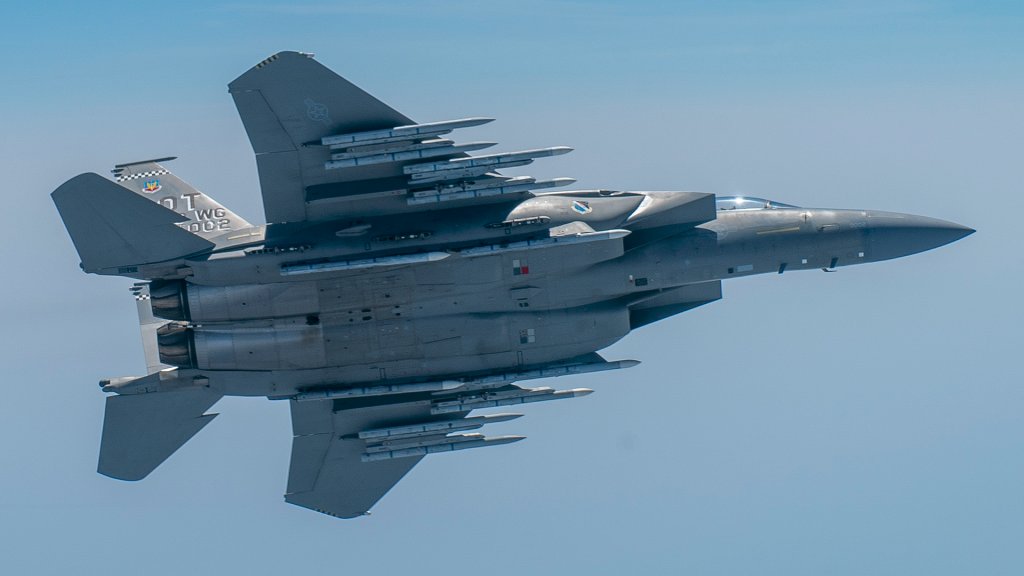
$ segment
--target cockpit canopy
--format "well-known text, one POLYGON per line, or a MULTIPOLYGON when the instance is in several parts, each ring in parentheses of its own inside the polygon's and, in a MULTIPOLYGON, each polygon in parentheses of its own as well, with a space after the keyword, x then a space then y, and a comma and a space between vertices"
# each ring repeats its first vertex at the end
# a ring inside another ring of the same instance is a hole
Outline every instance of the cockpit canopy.
POLYGON ((754 210, 784 208, 797 208, 797 206, 792 205, 761 198, 738 196, 716 196, 716 206, 718 210, 754 210))

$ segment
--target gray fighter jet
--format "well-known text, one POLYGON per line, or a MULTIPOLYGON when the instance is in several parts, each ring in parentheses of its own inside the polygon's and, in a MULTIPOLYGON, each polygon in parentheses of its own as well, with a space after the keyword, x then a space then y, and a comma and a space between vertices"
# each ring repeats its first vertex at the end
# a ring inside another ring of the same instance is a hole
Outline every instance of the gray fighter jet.
POLYGON ((490 122, 484 117, 418 124, 317 63, 308 53, 281 52, 257 64, 228 86, 256 154, 267 224, 254 226, 167 171, 164 159, 116 165, 114 182, 91 172, 72 178, 51 194, 87 273, 133 277, 148 375, 105 379, 100 383, 107 396, 98 471, 115 479, 142 480, 215 417, 205 412, 225 394, 289 400, 294 438, 285 501, 338 517, 362 516, 425 455, 516 442, 523 436, 486 436, 473 430, 521 416, 507 413, 479 415, 474 410, 583 396, 592 390, 520 386, 525 381, 631 367, 635 360, 607 360, 597 353, 634 330, 722 298, 721 280, 758 274, 839 267, 905 256, 953 242, 974 230, 942 220, 889 212, 803 208, 764 199, 691 192, 579 191, 538 193, 574 181, 503 175, 500 171, 571 151, 566 146, 472 156, 491 142, 458 143, 448 138, 453 131, 490 122))

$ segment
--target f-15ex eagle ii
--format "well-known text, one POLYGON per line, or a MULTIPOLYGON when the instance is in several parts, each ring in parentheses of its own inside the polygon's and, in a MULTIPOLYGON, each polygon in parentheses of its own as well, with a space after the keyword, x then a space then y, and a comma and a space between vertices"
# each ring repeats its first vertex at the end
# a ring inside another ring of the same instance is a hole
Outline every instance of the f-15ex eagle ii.
POLYGON ((163 159, 116 165, 115 182, 94 173, 79 174, 51 193, 87 273, 133 277, 148 375, 101 380, 107 396, 98 471, 115 479, 142 480, 216 416, 204 413, 225 394, 289 400, 294 438, 285 501, 338 517, 362 516, 425 455, 516 442, 523 436, 486 436, 473 430, 522 416, 510 413, 476 415, 474 410, 583 396, 592 390, 520 386, 529 380, 628 368, 635 360, 607 360, 597 353, 640 327, 721 299, 721 280, 757 274, 838 267, 896 258, 944 245, 974 232, 960 225, 926 217, 876 211, 803 208, 769 200, 687 192, 572 191, 539 193, 574 181, 503 175, 499 171, 571 151, 565 146, 470 156, 493 142, 455 143, 448 134, 491 121, 481 117, 418 124, 301 53, 284 51, 261 62, 228 85, 256 155, 267 224, 253 225, 169 172, 163 159))

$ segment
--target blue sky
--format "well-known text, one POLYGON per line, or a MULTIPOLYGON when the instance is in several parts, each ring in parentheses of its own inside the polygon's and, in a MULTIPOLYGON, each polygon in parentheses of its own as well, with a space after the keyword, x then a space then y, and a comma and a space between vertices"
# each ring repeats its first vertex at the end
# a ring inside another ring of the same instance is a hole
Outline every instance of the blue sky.
POLYGON ((785 574, 1019 574, 1024 567, 1024 476, 1019 365, 1022 265, 1019 248, 1024 120, 1024 9, 1014 2, 469 2, 180 3, 107 2, 98 8, 67 1, 1 7, 0 160, 9 210, 2 232, 5 399, 0 406, 0 565, 24 573, 301 573, 327 570, 357 573, 520 573, 785 574), (979 230, 953 246, 898 261, 844 269, 837 274, 805 273, 729 281, 722 301, 632 334, 605 355, 643 360, 637 369, 552 382, 598 390, 584 400, 530 406, 525 417, 495 431, 529 436, 517 445, 431 457, 418 467, 365 519, 341 522, 282 503, 291 435, 286 405, 257 399, 224 399, 220 417, 143 483, 120 483, 94 473, 104 399, 95 381, 143 369, 128 280, 84 275, 47 194, 70 176, 141 158, 178 155, 172 170, 254 222, 262 217, 254 159, 225 84, 269 54, 285 49, 315 52, 320 61, 418 121, 481 115, 499 119, 466 137, 499 141, 506 150, 566 144, 577 151, 530 167, 536 177, 575 176, 581 188, 658 189, 754 194, 796 204, 903 211, 954 220, 979 230))

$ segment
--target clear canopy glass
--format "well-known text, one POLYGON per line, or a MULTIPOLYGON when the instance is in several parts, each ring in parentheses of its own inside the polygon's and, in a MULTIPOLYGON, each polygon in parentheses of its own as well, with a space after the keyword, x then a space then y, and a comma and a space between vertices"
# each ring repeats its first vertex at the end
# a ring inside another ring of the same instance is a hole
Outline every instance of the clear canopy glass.
POLYGON ((798 208, 796 206, 762 198, 739 196, 718 196, 716 199, 716 205, 718 210, 754 210, 784 208, 798 208))

